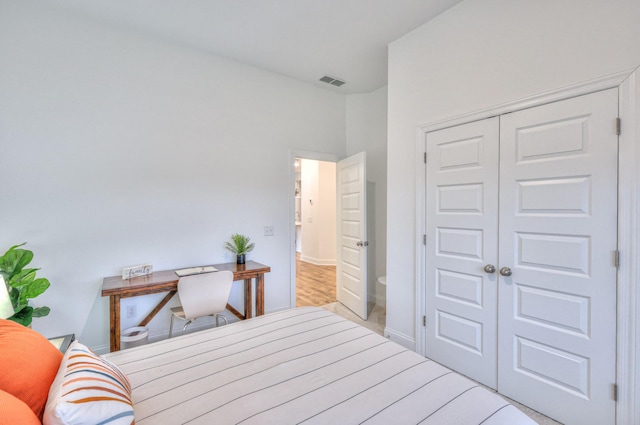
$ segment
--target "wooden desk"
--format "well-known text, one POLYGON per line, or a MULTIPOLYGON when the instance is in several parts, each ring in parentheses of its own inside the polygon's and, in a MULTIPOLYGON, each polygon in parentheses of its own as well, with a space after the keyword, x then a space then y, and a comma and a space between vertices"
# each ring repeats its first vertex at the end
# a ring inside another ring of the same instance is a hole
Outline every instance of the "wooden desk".
MULTIPOLYGON (((146 326, 151 320, 169 301, 177 292, 177 284, 179 279, 174 270, 168 270, 154 272, 149 275, 123 280, 121 276, 106 277, 103 281, 102 296, 110 296, 110 351, 119 351, 121 327, 120 316, 120 299, 124 298, 167 292, 167 294, 149 314, 142 320, 138 326, 146 326)), ((264 315, 264 274, 270 272, 270 267, 253 261, 247 261, 246 264, 227 263, 212 265, 219 271, 228 270, 234 273, 233 281, 244 280, 244 315, 227 303, 227 309, 239 318, 244 319, 252 317, 252 279, 256 280, 256 309, 255 316, 264 315)))

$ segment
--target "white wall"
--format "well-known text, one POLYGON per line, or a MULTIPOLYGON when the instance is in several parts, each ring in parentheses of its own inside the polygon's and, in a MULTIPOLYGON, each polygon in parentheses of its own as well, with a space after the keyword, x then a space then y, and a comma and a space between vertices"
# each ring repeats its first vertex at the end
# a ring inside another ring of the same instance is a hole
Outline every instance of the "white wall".
POLYGON ((362 151, 366 151, 367 161, 367 175, 368 247, 368 276, 369 298, 383 304, 385 297, 385 288, 377 283, 377 277, 386 275, 387 211, 387 86, 370 93, 347 96, 347 155, 353 155, 362 151))
POLYGON ((301 203, 302 213, 301 236, 301 260, 320 265, 336 265, 336 164, 331 162, 301 159, 301 176, 302 180, 301 203))
POLYGON ((416 196, 416 162, 417 128, 427 123, 515 100, 638 66, 640 62, 640 2, 629 0, 556 1, 512 0, 466 0, 389 46, 389 104, 388 193, 387 330, 392 338, 410 347, 415 340, 415 290, 416 196))
MULTIPOLYGON (((265 308, 267 312, 290 307, 290 268, 289 247, 292 236, 288 225, 290 198, 289 150, 322 151, 344 156, 346 103, 344 96, 201 52, 110 27, 33 0, 0 0, 0 177, 1 220, 0 251, 25 240, 35 253, 35 264, 53 285, 36 303, 51 306, 50 317, 34 320, 34 328, 48 336, 72 332, 95 350, 108 347, 109 326, 108 299, 101 296, 102 278, 119 274, 122 267, 148 261, 158 270, 233 260, 222 245, 234 231, 250 235, 257 247, 248 257, 272 266, 266 278, 265 308), (274 225, 274 237, 263 237, 263 225, 274 225)), ((123 311, 128 303, 137 303, 138 318, 122 320, 122 327, 132 326, 149 312, 162 295, 123 300, 123 311)), ((152 338, 168 331, 169 311, 163 311, 149 324, 152 338)), ((236 282, 231 303, 241 307, 240 284, 236 282)))
POLYGON ((322 261, 334 265, 336 264, 336 252, 337 248, 336 231, 336 163, 323 161, 320 161, 318 171, 318 200, 319 204, 316 214, 316 220, 320 234, 318 247, 319 257, 322 261))

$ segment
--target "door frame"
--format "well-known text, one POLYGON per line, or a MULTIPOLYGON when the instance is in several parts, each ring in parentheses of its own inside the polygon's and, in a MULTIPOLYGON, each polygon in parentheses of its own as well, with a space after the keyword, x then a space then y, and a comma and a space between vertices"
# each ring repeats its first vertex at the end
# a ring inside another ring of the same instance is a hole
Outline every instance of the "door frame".
POLYGON ((640 254, 640 229, 640 197, 637 193, 640 188, 640 68, 621 71, 595 79, 506 103, 478 111, 442 119, 419 126, 416 132, 416 180, 415 299, 415 347, 417 352, 425 355, 426 329, 423 325, 423 318, 426 313, 426 250, 423 240, 426 230, 426 168, 425 159, 426 133, 453 126, 508 113, 615 87, 619 88, 619 116, 622 121, 622 130, 619 136, 618 197, 618 249, 620 253, 617 294, 617 345, 616 349, 617 385, 616 425, 640 425, 640 327, 637 323, 640 318, 640 288, 636 288, 636 282, 640 282, 640 268, 636 260, 640 254))
POLYGON ((289 207, 289 218, 288 222, 289 242, 290 278, 290 308, 296 308, 296 257, 295 234, 295 198, 293 195, 295 192, 296 172, 294 163, 296 158, 337 163, 341 159, 337 154, 301 150, 289 149, 288 156, 289 181, 287 191, 290 196, 288 197, 289 207))

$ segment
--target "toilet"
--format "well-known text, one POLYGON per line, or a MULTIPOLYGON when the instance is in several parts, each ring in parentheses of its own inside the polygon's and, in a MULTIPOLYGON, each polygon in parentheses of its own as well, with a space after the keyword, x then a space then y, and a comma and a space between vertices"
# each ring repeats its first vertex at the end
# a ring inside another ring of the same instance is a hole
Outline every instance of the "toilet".
POLYGON ((378 285, 380 285, 380 287, 376 289, 377 293, 379 289, 381 293, 378 298, 382 298, 376 300, 377 303, 382 305, 384 307, 383 310, 383 314, 386 318, 386 276, 379 276, 377 280, 378 285))

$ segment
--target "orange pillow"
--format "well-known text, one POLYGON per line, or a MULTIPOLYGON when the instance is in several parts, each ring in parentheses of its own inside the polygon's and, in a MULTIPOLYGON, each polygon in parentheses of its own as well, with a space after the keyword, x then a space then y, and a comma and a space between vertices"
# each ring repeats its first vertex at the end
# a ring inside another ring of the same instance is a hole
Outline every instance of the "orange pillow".
POLYGON ((0 389, 12 395, 25 403, 41 422, 48 395, 49 389, 56 375, 62 359, 62 353, 49 342, 44 336, 29 328, 8 320, 0 320, 0 389))
POLYGON ((0 390, 0 425, 14 425, 18 424, 23 425, 41 425, 41 423, 30 408, 23 402, 5 391, 0 390))

